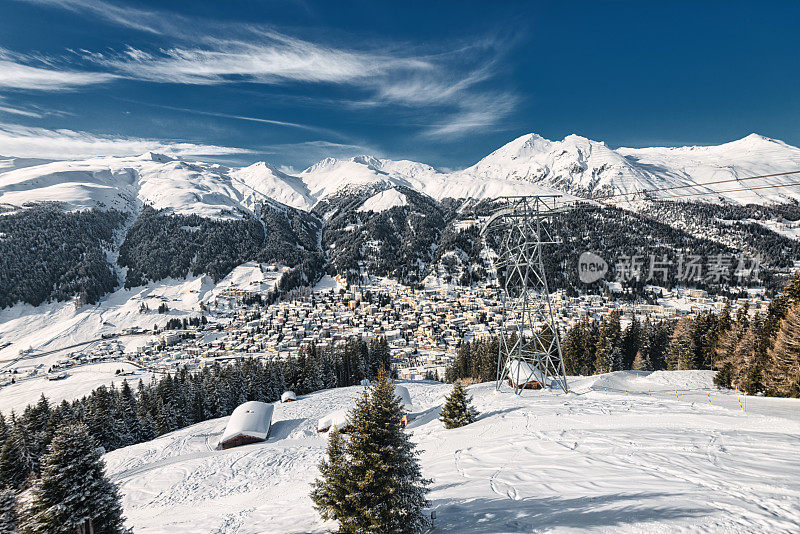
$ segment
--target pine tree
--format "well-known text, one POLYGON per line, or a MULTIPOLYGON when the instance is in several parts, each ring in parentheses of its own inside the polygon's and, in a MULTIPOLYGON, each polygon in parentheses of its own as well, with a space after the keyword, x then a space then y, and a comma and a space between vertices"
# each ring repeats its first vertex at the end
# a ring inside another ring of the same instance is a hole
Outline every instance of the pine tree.
POLYGON ((347 498, 347 470, 344 441, 338 430, 334 428, 329 434, 329 439, 327 451, 327 459, 323 459, 319 466, 320 478, 315 481, 310 495, 316 509, 324 520, 333 520, 351 515, 355 512, 351 507, 347 498))
POLYGON ((402 409, 386 372, 381 370, 377 379, 364 392, 351 413, 351 430, 341 463, 345 466, 344 488, 331 487, 322 480, 314 487, 317 495, 345 495, 345 502, 335 502, 336 509, 322 498, 314 503, 327 511, 329 517, 338 520, 340 532, 349 533, 413 533, 422 531, 429 523, 422 510, 429 503, 425 498, 430 481, 422 478, 415 448, 406 435, 401 425, 402 409))
POLYGON ((669 370, 685 370, 694 368, 695 348, 692 333, 692 321, 690 317, 682 317, 678 322, 674 331, 670 339, 669 347, 666 357, 667 366, 669 370))
POLYGON ((800 304, 796 304, 789 311, 787 315, 781 322, 776 340, 769 354, 769 374, 766 380, 771 393, 778 396, 795 397, 800 397, 800 304))
POLYGON ((15 534, 18 532, 17 527, 18 520, 17 513, 17 497, 15 491, 10 488, 0 489, 0 534, 15 534))
POLYGON ((70 425, 61 428, 55 435, 42 462, 42 473, 32 487, 29 501, 25 503, 21 514, 20 531, 25 534, 41 534, 80 533, 113 534, 125 532, 117 488, 106 478, 100 450, 96 445, 85 425, 70 425))
POLYGON ((25 431, 20 423, 14 422, 12 413, 12 418, 13 426, 0 452, 0 479, 4 484, 13 488, 21 488, 28 475, 33 471, 33 463, 31 459, 25 431))
POLYGON ((652 366, 650 362, 648 357, 644 356, 641 350, 637 351, 634 359, 632 363, 632 369, 638 371, 652 371, 652 366))
POLYGON ((446 429, 451 429, 461 427, 471 423, 475 421, 478 413, 474 408, 470 406, 471 398, 467 394, 461 382, 456 382, 450 394, 447 398, 441 412, 440 419, 443 422, 446 429))
POLYGON ((0 415, 0 450, 2 450, 3 445, 4 445, 8 435, 9 429, 4 416, 1 412, 0 415))

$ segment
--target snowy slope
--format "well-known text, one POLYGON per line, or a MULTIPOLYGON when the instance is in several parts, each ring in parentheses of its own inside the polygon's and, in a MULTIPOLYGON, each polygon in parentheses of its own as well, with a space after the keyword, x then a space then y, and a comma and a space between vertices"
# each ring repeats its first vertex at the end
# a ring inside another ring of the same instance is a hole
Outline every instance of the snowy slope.
MULTIPOLYGON (((408 427, 420 449, 423 475, 434 479, 429 499, 437 513, 436 532, 529 532, 533 531, 652 532, 792 532, 800 519, 800 466, 796 461, 796 444, 800 435, 799 400, 766 399, 761 413, 742 413, 735 395, 718 393, 711 386, 711 373, 674 372, 646 374, 619 373, 573 379, 577 394, 526 391, 521 397, 494 391, 494 383, 469 387, 481 416, 477 422, 461 429, 445 430, 437 419, 448 385, 426 382, 407 382, 417 415, 408 427), (606 390, 608 384, 622 386, 638 383, 651 385, 652 395, 606 390), (783 404, 794 407, 788 419, 773 415, 783 404)), ((287 532, 323 532, 336 526, 320 521, 307 495, 326 442, 325 435, 316 433, 316 420, 332 411, 350 407, 362 388, 354 387, 316 392, 293 403, 277 405, 268 442, 221 451, 214 450, 228 418, 210 421, 105 455, 110 477, 120 484, 127 521, 139 533, 205 532, 228 533, 287 532)))
MULTIPOLYGON (((508 195, 565 193, 579 196, 616 195, 668 187, 697 186, 678 193, 712 193, 699 198, 710 201, 772 203, 800 199, 800 186, 732 193, 740 184, 701 185, 710 182, 800 169, 800 149, 756 134, 720 146, 670 148, 612 149, 603 143, 572 134, 556 142, 534 134, 527 134, 508 143, 466 169, 450 173, 440 172, 428 165, 412 161, 380 159, 365 155, 342 160, 327 157, 293 177, 262 161, 245 168, 233 169, 214 164, 188 162, 152 153, 133 157, 106 157, 77 161, 47 162, 0 157, 0 204, 20 205, 35 201, 61 201, 76 209, 101 205, 131 212, 144 203, 182 213, 195 213, 210 217, 230 217, 237 208, 249 211, 265 198, 308 211, 318 201, 345 188, 376 185, 409 187, 438 200, 449 197, 482 199, 508 195)), ((770 184, 795 184, 800 178, 791 176, 740 183, 755 188, 770 184)), ((679 192, 654 194, 662 198, 679 192)))
POLYGON ((411 183, 399 173, 392 173, 382 170, 381 161, 370 156, 357 156, 347 160, 340 160, 333 158, 327 158, 302 171, 300 177, 307 185, 312 195, 317 200, 334 193, 348 186, 361 186, 377 184, 385 184, 391 187, 397 185, 412 187, 411 183))
MULTIPOLYGON (((649 148, 637 149, 621 148, 617 151, 637 167, 651 168, 659 176, 668 176, 698 184, 800 170, 800 149, 777 140, 770 139, 756 134, 752 134, 742 139, 716 146, 696 146, 673 148, 649 148)), ((721 193, 699 197, 713 202, 721 197, 737 203, 770 204, 800 199, 800 186, 795 185, 773 189, 764 189, 766 185, 797 184, 800 180, 800 174, 740 182, 732 182, 676 191, 671 194, 683 194, 708 191, 721 193), (730 192, 731 189, 754 188, 747 192, 730 192)))
POLYGON ((314 201, 307 186, 300 178, 283 173, 271 165, 264 162, 259 162, 250 166, 232 170, 229 174, 234 181, 233 185, 241 192, 244 203, 251 209, 258 203, 268 198, 299 209, 308 210, 313 207, 314 201))
POLYGON ((196 214, 206 217, 235 217, 237 209, 241 208, 242 194, 233 185, 227 174, 227 168, 214 164, 188 162, 153 153, 148 153, 137 157, 105 157, 76 161, 62 161, 24 167, 0 173, 0 204, 22 205, 28 202, 52 201, 65 203, 68 209, 82 209, 96 207, 111 208, 127 212, 137 211, 144 203, 158 209, 167 209, 180 214, 196 214))
POLYGON ((65 379, 54 381, 50 381, 44 376, 22 379, 16 383, 4 387, 0 392, 0 412, 7 416, 12 412, 21 413, 27 405, 35 404, 43 393, 53 407, 63 400, 73 401, 91 393, 95 389, 103 385, 121 387, 123 380, 127 380, 134 388, 140 379, 146 384, 152 379, 153 373, 141 370, 130 363, 120 362, 104 362, 95 364, 89 364, 69 369, 65 379), (116 375, 116 371, 121 369, 132 374, 123 376, 116 375))
POLYGON ((391 188, 380 192, 367 199, 357 210, 359 212, 381 212, 397 206, 405 206, 409 204, 406 196, 395 188, 391 188))
MULTIPOLYGON (((611 149, 605 144, 574 135, 567 136, 561 141, 550 141, 533 133, 514 140, 472 166, 455 174, 491 179, 514 179, 528 181, 582 196, 617 195, 655 189, 696 185, 713 181, 761 175, 800 169, 800 149, 775 140, 752 134, 740 140, 718 146, 669 148, 611 149)), ((758 190, 745 193, 728 191, 742 187, 736 182, 705 187, 701 186, 654 194, 653 198, 692 193, 718 193, 700 196, 699 200, 766 204, 800 199, 800 186, 782 188, 768 191, 758 190)), ((741 183, 756 187, 765 185, 797 183, 799 175, 741 183)), ((630 195, 619 199, 634 200, 630 195)))

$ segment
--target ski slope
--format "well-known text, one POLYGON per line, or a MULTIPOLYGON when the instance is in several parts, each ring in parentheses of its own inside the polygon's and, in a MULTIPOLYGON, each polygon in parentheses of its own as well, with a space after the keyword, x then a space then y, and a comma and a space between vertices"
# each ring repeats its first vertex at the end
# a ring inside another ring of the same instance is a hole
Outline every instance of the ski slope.
MULTIPOLYGON (((528 532, 532 531, 583 532, 795 532, 800 518, 800 466, 795 449, 800 439, 800 400, 762 399, 757 413, 741 411, 736 394, 717 392, 711 385, 712 372, 619 373, 573 379, 571 394, 525 391, 520 398, 506 392, 496 395, 493 384, 479 384, 468 388, 481 415, 477 422, 461 429, 445 430, 436 417, 451 386, 429 382, 402 382, 410 391, 416 417, 408 427, 420 449, 423 474, 433 479, 430 508, 437 511, 436 532, 528 532)), ((137 533, 212 532, 217 533, 322 532, 336 527, 319 519, 308 498, 309 484, 317 475, 316 465, 324 453, 326 436, 316 432, 317 419, 333 411, 350 407, 362 388, 352 386, 301 396, 297 402, 277 405, 268 442, 221 451, 214 450, 228 418, 204 422, 145 443, 114 451, 105 456, 109 475, 120 485, 126 517, 137 533)))

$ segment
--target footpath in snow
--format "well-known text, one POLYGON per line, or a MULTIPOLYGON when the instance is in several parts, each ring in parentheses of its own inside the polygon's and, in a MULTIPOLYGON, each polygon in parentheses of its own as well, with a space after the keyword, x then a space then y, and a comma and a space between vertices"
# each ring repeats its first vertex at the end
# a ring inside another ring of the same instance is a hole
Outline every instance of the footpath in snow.
MULTIPOLYGON (((527 391, 518 397, 509 392, 495 393, 494 384, 479 384, 468 388, 481 415, 477 422, 461 429, 445 430, 437 418, 449 385, 427 382, 402 382, 410 390, 416 415, 408 429, 421 450, 422 473, 434 480, 429 498, 437 513, 436 532, 529 532, 533 530, 623 532, 796 532, 800 519, 800 464, 797 460, 797 445, 800 441, 799 400, 748 399, 748 411, 755 400, 758 413, 741 411, 735 394, 723 394, 713 389, 710 372, 621 373, 572 379, 573 392, 527 391)), ((326 445, 326 435, 316 433, 316 420, 332 411, 350 407, 361 387, 324 390, 276 407, 268 442, 221 451, 214 450, 228 418, 210 421, 105 455, 110 476, 120 485, 128 523, 138 533, 210 532, 221 533, 291 532, 323 532, 336 526, 320 521, 307 495, 326 445)))

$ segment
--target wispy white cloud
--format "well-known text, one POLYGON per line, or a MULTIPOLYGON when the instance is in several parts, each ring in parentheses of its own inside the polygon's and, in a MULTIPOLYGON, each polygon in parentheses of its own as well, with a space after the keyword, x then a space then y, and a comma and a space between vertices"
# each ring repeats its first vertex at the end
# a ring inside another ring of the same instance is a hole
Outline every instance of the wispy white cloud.
POLYGON ((341 136, 338 133, 329 129, 292 122, 266 118, 217 112, 172 106, 157 104, 146 103, 133 100, 121 99, 122 100, 150 106, 158 108, 184 112, 197 115, 216 117, 266 124, 311 131, 328 135, 341 136))
POLYGON ((513 112, 517 102, 516 95, 505 93, 474 95, 460 100, 456 112, 443 115, 440 121, 426 125, 422 133, 425 137, 442 137, 457 138, 462 137, 476 130, 482 130, 493 129, 499 123, 513 112))
POLYGON ((96 134, 65 129, 49 129, 23 126, 15 124, 0 123, 0 154, 18 157, 30 157, 52 159, 64 159, 85 158, 97 156, 121 156, 142 154, 149 151, 163 153, 174 156, 224 156, 248 153, 251 151, 242 149, 215 145, 199 144, 184 141, 164 140, 96 134))
POLYGON ((57 7, 75 12, 86 13, 114 24, 145 32, 156 34, 168 34, 174 32, 175 17, 166 19, 151 11, 125 6, 120 6, 99 0, 21 0, 29 3, 57 7))
POLYGON ((84 86, 106 82, 117 77, 113 74, 102 72, 85 72, 48 66, 42 63, 38 64, 29 64, 36 61, 20 54, 14 54, 7 50, 0 48, 0 89, 16 89, 50 91, 59 90, 69 90, 84 86))
POLYGON ((414 58, 395 57, 378 53, 360 52, 326 47, 271 31, 260 33, 260 42, 236 40, 210 40, 203 46, 171 49, 149 52, 130 47, 116 54, 102 53, 85 54, 84 57, 122 76, 154 82, 205 85, 235 82, 247 82, 276 85, 291 82, 353 84, 399 71, 431 70, 434 66, 414 58))
MULTIPOLYGON (((160 36, 169 46, 150 49, 128 46, 116 51, 77 51, 79 58, 105 70, 108 75, 151 82, 199 85, 215 85, 241 82, 272 85, 331 84, 345 87, 350 92, 345 95, 320 97, 325 104, 338 97, 340 105, 357 108, 376 107, 387 109, 399 107, 417 119, 413 121, 423 136, 458 137, 476 129, 496 126, 513 111, 519 98, 510 90, 499 90, 490 83, 497 78, 499 58, 509 47, 509 40, 488 36, 452 46, 427 44, 423 46, 393 43, 354 44, 340 39, 332 44, 298 38, 268 26, 193 18, 174 13, 133 8, 100 0, 22 0, 34 3, 55 6, 100 18, 110 23, 160 36)), ((294 123, 281 124, 275 125, 298 126, 294 123)))
POLYGON ((2 104, 2 99, 0 99, 0 113, 10 114, 28 117, 33 118, 42 118, 43 114, 38 112, 14 107, 2 104))

